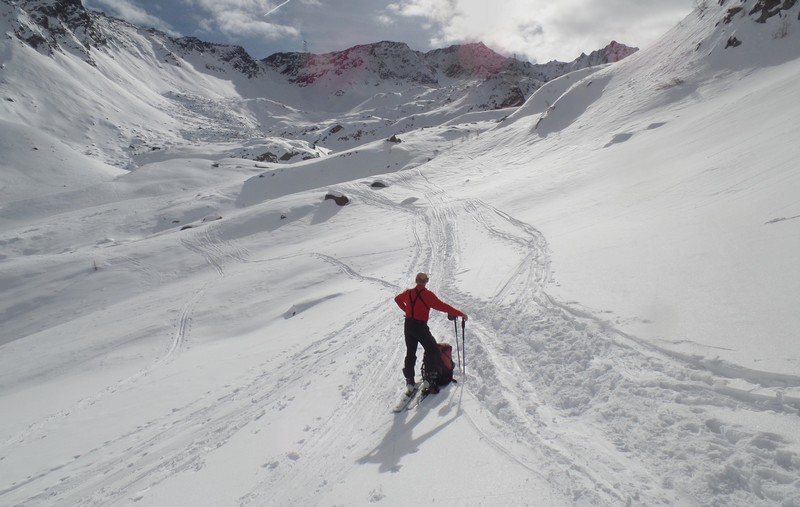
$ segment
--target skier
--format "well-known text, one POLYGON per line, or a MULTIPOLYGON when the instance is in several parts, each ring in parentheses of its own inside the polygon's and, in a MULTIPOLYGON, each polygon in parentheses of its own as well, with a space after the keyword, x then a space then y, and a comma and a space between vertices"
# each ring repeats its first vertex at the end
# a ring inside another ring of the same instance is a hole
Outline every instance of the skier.
MULTIPOLYGON (((441 363, 440 355, 436 340, 432 335, 428 326, 429 310, 433 309, 447 313, 450 318, 462 317, 465 322, 468 318, 466 314, 443 302, 432 292, 426 289, 426 285, 429 279, 426 273, 421 272, 416 275, 416 286, 399 294, 395 298, 395 302, 405 314, 404 334, 407 350, 405 358, 403 371, 409 395, 414 391, 415 382, 414 378, 415 374, 416 352, 418 344, 422 345, 428 356, 441 363)), ((434 392, 438 392, 438 388, 435 384, 431 387, 427 383, 427 379, 423 379, 423 392, 430 388, 434 392)), ((441 364, 437 364, 437 370, 441 369, 441 364)))

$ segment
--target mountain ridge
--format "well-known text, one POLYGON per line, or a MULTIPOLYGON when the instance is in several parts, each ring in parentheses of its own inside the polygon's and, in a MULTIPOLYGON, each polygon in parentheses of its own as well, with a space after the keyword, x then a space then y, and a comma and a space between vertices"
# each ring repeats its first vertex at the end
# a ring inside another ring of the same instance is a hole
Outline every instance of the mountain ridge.
MULTIPOLYGON (((74 151, 93 154, 116 168, 137 168, 136 157, 149 150, 190 142, 216 142, 222 139, 282 138, 307 144, 307 149, 293 152, 305 158, 318 145, 338 152, 371 141, 445 123, 465 114, 519 106, 546 81, 582 66, 604 63, 636 50, 616 43, 573 62, 554 62, 538 65, 502 56, 480 42, 421 52, 413 50, 406 43, 383 41, 320 55, 304 53, 277 53, 259 61, 240 46, 207 42, 195 37, 175 37, 85 8, 79 0, 29 0, 0 3, 0 29, 7 34, 6 83, 0 87, 8 100, 3 103, 8 117, 38 129, 49 130, 50 111, 62 111, 75 124, 98 133, 90 143, 79 129, 70 132, 72 139, 67 140, 74 151), (63 96, 96 94, 91 108, 76 111, 66 101, 52 95, 53 82, 63 96), (47 105, 24 100, 26 88, 42 88, 40 96, 49 96, 47 105), (161 118, 157 121, 145 121, 144 116, 161 118)), ((283 161, 287 153, 266 151, 254 156, 283 161)))
MULTIPOLYGON (((304 87, 332 74, 340 78, 333 81, 342 82, 350 70, 362 70, 365 65, 372 74, 371 81, 399 79, 411 84, 439 85, 442 77, 453 79, 484 79, 502 72, 518 77, 521 82, 519 89, 509 89, 506 94, 513 97, 528 96, 543 83, 566 72, 589 66, 617 61, 639 50, 613 41, 607 46, 569 62, 552 61, 545 64, 535 64, 502 56, 480 42, 454 45, 422 53, 411 49, 405 42, 380 41, 322 54, 302 53, 275 53, 259 60, 255 59, 242 46, 207 42, 193 36, 172 37, 155 29, 142 29, 125 21, 85 8, 79 0, 29 0, 16 4, 22 13, 13 27, 14 36, 39 51, 50 55, 59 50, 78 51, 88 63, 93 64, 91 52, 107 45, 113 34, 106 34, 96 21, 101 18, 111 23, 145 31, 171 45, 172 60, 191 55, 213 55, 250 79, 256 79, 271 71, 287 77, 289 83, 304 87)), ((485 106, 491 108, 521 105, 518 100, 505 99, 485 106)), ((225 66, 209 65, 208 72, 218 71, 225 66)), ((5 12, 4 18, 13 13, 5 12)))

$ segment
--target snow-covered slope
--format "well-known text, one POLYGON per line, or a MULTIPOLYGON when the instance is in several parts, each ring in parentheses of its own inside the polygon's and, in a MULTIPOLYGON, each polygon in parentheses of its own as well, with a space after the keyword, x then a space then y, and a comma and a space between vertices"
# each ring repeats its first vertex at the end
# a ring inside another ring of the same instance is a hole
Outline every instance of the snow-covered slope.
MULTIPOLYGON (((3 40, 3 145, 15 153, 2 163, 29 181, 4 187, 0 218, 0 504, 21 505, 608 505, 800 505, 800 398, 797 263, 800 252, 796 131, 800 35, 800 4, 750 1, 734 5, 705 3, 653 46, 618 63, 566 75, 542 88, 516 111, 474 112, 400 134, 395 142, 377 139, 335 152, 293 139, 230 138, 224 133, 245 105, 298 130, 313 116, 266 98, 242 99, 240 83, 213 78, 182 62, 186 92, 163 89, 165 125, 156 106, 140 106, 135 92, 110 122, 137 126, 138 145, 93 131, 84 120, 101 101, 116 102, 129 87, 87 82, 97 96, 76 95, 74 105, 46 97, 43 81, 55 65, 75 87, 79 56, 42 54, 14 40, 3 40), (466 358, 458 381, 407 413, 389 414, 402 388, 402 316, 392 300, 422 270, 431 274, 430 289, 470 315, 463 334, 435 311, 430 326, 439 340, 459 341, 466 358), (32 105, 52 99, 51 123, 21 117, 20 95, 32 105), (137 169, 118 177, 109 163, 112 153, 126 153, 137 169), (299 153, 283 164, 255 158, 280 150, 299 153), (44 150, 64 160, 59 167, 42 165, 44 150), (171 104, 187 104, 185 116, 165 109, 171 104), (325 198, 329 194, 349 197, 345 207, 325 198), (36 63, 24 74, 23 58, 36 63)), ((171 65, 158 73, 141 63, 156 84, 178 79, 171 65)), ((112 69, 114 63, 91 53, 98 69, 112 69)))
MULTIPOLYGON (((798 91, 790 71, 797 68, 797 34, 784 26, 797 20, 796 6, 759 23, 761 10, 724 11, 705 10, 693 24, 687 21, 665 37, 667 41, 682 40, 682 44, 663 44, 585 77, 576 73, 575 83, 542 114, 528 120, 534 138, 552 138, 558 146, 566 136, 572 145, 569 173, 545 170, 534 173, 539 186, 558 186, 566 195, 550 212, 524 204, 546 233, 552 220, 559 231, 548 237, 552 248, 559 247, 564 264, 557 277, 563 285, 582 287, 588 282, 598 289, 593 293, 569 294, 566 288, 556 290, 599 313, 608 307, 623 311, 614 319, 625 324, 625 329, 691 356, 735 347, 725 355, 739 363, 758 370, 766 364, 787 374, 799 371, 794 358, 786 357, 782 347, 764 351, 759 342, 762 336, 777 338, 779 343, 789 343, 800 328, 796 307, 798 294, 785 274, 793 269, 796 235, 777 231, 775 227, 794 212, 797 177, 790 161, 796 152, 782 150, 793 143, 794 110, 785 106, 798 91), (755 299, 748 288, 760 283, 772 296, 755 299), (660 241, 640 240, 656 231, 660 241), (738 47, 727 44, 733 36, 743 42, 738 47), (561 216, 564 205, 573 210, 569 217, 561 216), (696 139, 687 143, 675 141, 689 135, 696 139), (623 268, 629 276, 615 276, 623 268)), ((542 109, 538 92, 520 111, 542 109)), ((540 157, 549 158, 553 145, 545 144, 540 157)), ((568 83, 569 75, 550 84, 568 83)))

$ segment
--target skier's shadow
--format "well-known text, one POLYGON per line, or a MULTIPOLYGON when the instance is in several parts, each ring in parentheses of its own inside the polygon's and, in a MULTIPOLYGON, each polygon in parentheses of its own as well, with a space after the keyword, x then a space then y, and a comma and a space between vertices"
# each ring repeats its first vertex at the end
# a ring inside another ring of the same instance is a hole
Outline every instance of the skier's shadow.
POLYGON ((392 426, 379 444, 372 450, 356 462, 360 464, 373 463, 379 463, 379 472, 384 473, 389 472, 394 473, 399 472, 402 467, 400 463, 404 456, 418 452, 422 444, 433 437, 455 421, 461 411, 461 399, 464 391, 457 386, 452 386, 456 388, 450 397, 440 396, 445 392, 453 391, 453 389, 447 389, 436 395, 431 395, 417 408, 394 415, 392 426), (444 417, 453 412, 452 416, 431 430, 415 437, 412 430, 431 412, 440 405, 439 417, 444 417))

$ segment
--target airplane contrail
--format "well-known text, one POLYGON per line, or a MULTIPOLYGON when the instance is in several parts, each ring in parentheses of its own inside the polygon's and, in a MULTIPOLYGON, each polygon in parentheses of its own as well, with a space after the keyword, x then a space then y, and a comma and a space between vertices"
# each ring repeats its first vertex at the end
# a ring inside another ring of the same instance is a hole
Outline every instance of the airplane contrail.
POLYGON ((266 16, 270 14, 278 9, 284 5, 290 2, 292 0, 285 0, 285 1, 274 8, 265 14, 263 15, 266 16))

